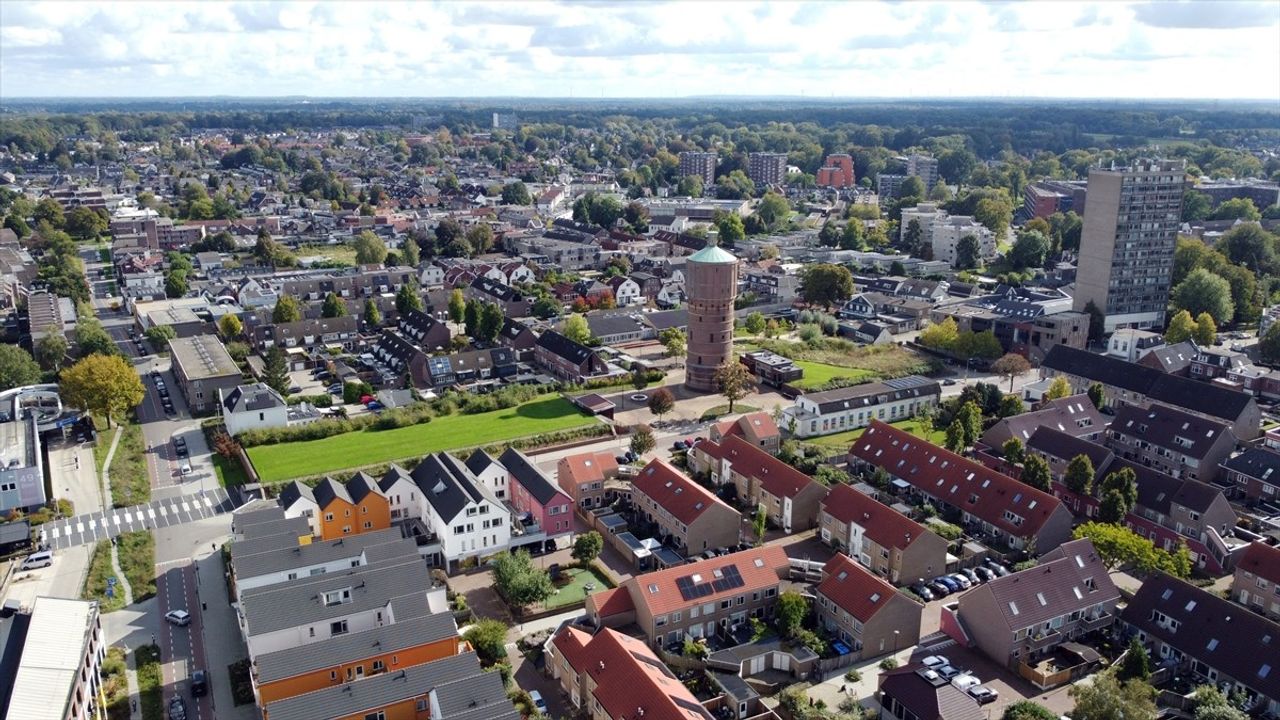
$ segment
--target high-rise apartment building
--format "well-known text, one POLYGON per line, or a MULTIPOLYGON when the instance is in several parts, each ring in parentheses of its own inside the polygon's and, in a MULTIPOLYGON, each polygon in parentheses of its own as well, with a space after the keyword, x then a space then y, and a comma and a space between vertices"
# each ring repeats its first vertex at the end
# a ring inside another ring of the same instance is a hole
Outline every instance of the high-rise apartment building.
POLYGON ((714 392, 718 390, 715 378, 716 371, 723 364, 733 360, 734 305, 738 282, 738 258, 722 248, 710 244, 688 257, 685 271, 688 315, 687 355, 686 360, 686 386, 692 390, 704 392, 714 392))
POLYGON ((907 176, 903 174, 893 173, 881 173, 877 175, 877 190, 879 198, 883 201, 889 201, 898 198, 901 193, 901 187, 907 176))
POLYGON ((716 170, 718 162, 718 155, 713 152, 702 152, 687 151, 679 153, 679 172, 681 177, 692 175, 697 175, 702 177, 704 185, 708 187, 714 183, 716 170))
POLYGON ((845 188, 853 186, 855 179, 855 175, 852 156, 846 154, 831 154, 826 157, 823 167, 818 170, 816 177, 816 184, 821 187, 845 188))
POLYGON ((780 185, 786 180, 787 155, 783 153, 763 152, 749 153, 748 162, 748 175, 751 180, 758 185, 780 185))
POLYGON ((1144 159, 1127 168, 1091 169, 1088 178, 1088 208, 1083 221, 1074 309, 1082 312, 1091 301, 1105 315, 1104 332, 1109 333, 1120 328, 1160 328, 1164 325, 1172 277, 1174 254, 1181 213, 1185 163, 1181 160, 1152 160, 1144 159))
POLYGON ((938 160, 930 155, 912 154, 907 157, 907 175, 914 175, 921 179, 927 191, 931 191, 936 185, 939 180, 938 165, 938 160))

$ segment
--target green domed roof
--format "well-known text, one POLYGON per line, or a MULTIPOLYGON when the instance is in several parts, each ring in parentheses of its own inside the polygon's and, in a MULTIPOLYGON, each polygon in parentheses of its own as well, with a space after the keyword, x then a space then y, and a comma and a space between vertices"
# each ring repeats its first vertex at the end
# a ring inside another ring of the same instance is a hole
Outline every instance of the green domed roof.
POLYGON ((731 253, 723 249, 716 245, 709 243, 706 247, 690 256, 687 261, 694 262, 712 264, 732 264, 738 262, 738 258, 731 253))

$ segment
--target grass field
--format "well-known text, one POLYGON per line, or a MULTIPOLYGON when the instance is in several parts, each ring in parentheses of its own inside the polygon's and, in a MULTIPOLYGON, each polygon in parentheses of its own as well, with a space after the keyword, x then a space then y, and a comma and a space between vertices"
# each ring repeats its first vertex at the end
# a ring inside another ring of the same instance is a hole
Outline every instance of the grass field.
POLYGON ((853 378, 852 383, 860 383, 877 379, 882 376, 873 370, 865 369, 858 369, 802 360, 792 361, 804 370, 804 377, 790 384, 802 390, 818 388, 831 381, 836 379, 853 378))
MULTIPOLYGON (((123 426, 122 435, 109 469, 112 501, 114 507, 125 507, 149 501, 151 489, 145 454, 145 443, 140 425, 130 422, 123 426)), ((115 432, 114 428, 99 434, 98 446, 95 450, 95 462, 100 470, 115 432)))
POLYGON ((431 422, 404 428, 383 431, 363 430, 317 440, 260 446, 248 449, 248 453, 263 483, 278 483, 292 478, 314 476, 362 466, 416 457, 435 452, 490 444, 528 436, 585 426, 595 422, 562 397, 548 397, 513 408, 471 415, 455 415, 434 418, 431 422))
POLYGON ((228 459, 214 452, 210 457, 220 486, 224 488, 246 484, 247 479, 241 466, 237 461, 228 459))
POLYGON ((154 536, 148 531, 138 531, 121 534, 118 539, 118 554, 121 567, 130 585, 136 603, 156 595, 155 565, 155 545, 154 536))
POLYGON ((544 604, 547 609, 551 609, 584 602, 587 595, 612 587, 607 579, 594 569, 589 568, 573 568, 562 571, 564 575, 570 578, 570 583, 557 588, 559 592, 546 600, 544 604), (594 587, 588 591, 585 586, 590 582, 594 587))
POLYGON ((331 261, 352 265, 356 265, 356 253, 354 247, 345 244, 331 245, 324 244, 320 245, 309 244, 299 246, 296 252, 297 257, 322 256, 331 261))
POLYGON ((102 613, 111 612, 123 608, 125 599, 123 593, 115 592, 113 597, 107 597, 107 578, 114 575, 111 565, 111 545, 109 541, 102 541, 95 546, 81 598, 88 600, 97 600, 102 613))
MULTIPOLYGON (((865 427, 839 433, 812 438, 803 439, 802 442, 820 446, 847 450, 857 438, 861 436, 866 429, 865 427)), ((889 424, 940 446, 944 443, 946 433, 942 430, 926 430, 920 421, 913 419, 909 419, 889 424)))

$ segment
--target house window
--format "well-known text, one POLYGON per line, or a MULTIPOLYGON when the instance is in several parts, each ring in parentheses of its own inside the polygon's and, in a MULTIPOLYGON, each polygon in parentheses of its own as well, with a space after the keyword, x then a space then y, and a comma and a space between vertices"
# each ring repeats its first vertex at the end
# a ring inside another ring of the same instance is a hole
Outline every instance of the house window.
POLYGON ((427 711, 428 707, 428 700, 425 698, 420 698, 416 700, 416 712, 423 712, 427 711))
POLYGON ((339 621, 331 622, 331 636, 336 636, 346 634, 348 631, 348 625, 346 620, 339 621))
POLYGON ((333 513, 325 513, 325 514, 324 518, 326 522, 330 522, 334 520, 334 516, 333 513))
POLYGON ((374 660, 372 664, 372 672, 377 673, 385 671, 385 664, 380 660, 374 660))
POLYGON ((370 713, 365 715, 365 720, 386 720, 385 712, 381 711, 376 711, 378 712, 370 713))

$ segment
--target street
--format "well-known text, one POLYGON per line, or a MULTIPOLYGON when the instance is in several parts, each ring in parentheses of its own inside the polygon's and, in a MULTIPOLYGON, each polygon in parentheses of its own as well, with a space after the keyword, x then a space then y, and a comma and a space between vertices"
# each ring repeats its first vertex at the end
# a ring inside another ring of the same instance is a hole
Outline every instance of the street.
POLYGON ((182 696, 187 704, 187 717, 196 720, 210 720, 214 717, 211 693, 207 693, 198 698, 192 696, 189 679, 196 670, 208 670, 204 648, 203 623, 193 566, 189 560, 169 564, 157 577, 158 614, 162 619, 169 611, 182 610, 189 612, 190 624, 184 627, 163 620, 157 638, 160 649, 165 703, 175 695, 182 696))

